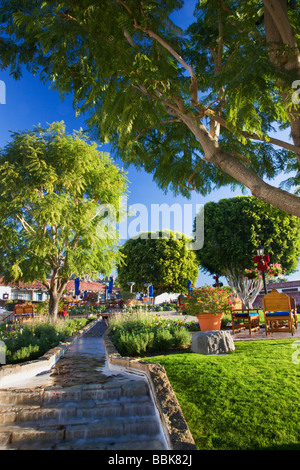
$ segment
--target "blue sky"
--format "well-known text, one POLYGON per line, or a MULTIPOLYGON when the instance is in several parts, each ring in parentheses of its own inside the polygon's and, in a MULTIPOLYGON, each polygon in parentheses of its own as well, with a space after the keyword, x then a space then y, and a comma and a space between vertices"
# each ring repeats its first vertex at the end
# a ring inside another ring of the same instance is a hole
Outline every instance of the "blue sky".
MULTIPOLYGON (((10 139, 10 131, 29 129, 38 124, 44 125, 57 121, 65 121, 67 133, 72 133, 73 129, 85 128, 84 118, 76 118, 72 106, 72 97, 67 97, 64 102, 60 101, 58 92, 49 89, 49 84, 43 85, 37 77, 33 77, 25 71, 22 79, 18 81, 12 80, 6 72, 0 72, 0 79, 6 84, 6 104, 0 104, 0 147, 4 146, 10 139)), ((241 191, 232 192, 227 188, 212 192, 208 197, 203 197, 194 192, 189 200, 183 197, 174 197, 172 193, 164 194, 155 184, 152 180, 152 176, 142 171, 138 171, 132 167, 127 170, 130 183, 128 204, 144 204, 150 213, 151 204, 180 204, 183 209, 183 204, 192 204, 193 212, 196 208, 196 204, 204 204, 209 201, 217 201, 225 197, 231 197, 241 194, 241 191)), ((182 11, 173 16, 175 22, 180 23, 184 29, 192 20, 192 16, 195 0, 187 0, 182 11)), ((214 282, 211 276, 207 276, 200 272, 197 285, 210 284, 214 282)), ((109 146, 104 146, 99 149, 109 153, 109 146)), ((290 278, 299 278, 299 273, 290 278)), ((189 232, 192 233, 192 224, 189 232)))

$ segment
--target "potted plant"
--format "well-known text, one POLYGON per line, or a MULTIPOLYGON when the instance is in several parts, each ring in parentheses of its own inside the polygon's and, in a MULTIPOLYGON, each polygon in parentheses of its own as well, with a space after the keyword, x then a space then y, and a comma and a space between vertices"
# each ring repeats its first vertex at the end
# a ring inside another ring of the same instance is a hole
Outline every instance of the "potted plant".
POLYGON ((136 293, 132 293, 127 291, 122 291, 121 293, 121 297, 126 306, 132 306, 136 297, 136 293))
POLYGON ((228 289, 220 287, 211 287, 206 285, 206 286, 198 288, 194 288, 185 299, 183 307, 186 313, 197 317, 201 331, 220 330, 221 322, 224 313, 230 312, 232 303, 229 297, 229 293, 228 289))

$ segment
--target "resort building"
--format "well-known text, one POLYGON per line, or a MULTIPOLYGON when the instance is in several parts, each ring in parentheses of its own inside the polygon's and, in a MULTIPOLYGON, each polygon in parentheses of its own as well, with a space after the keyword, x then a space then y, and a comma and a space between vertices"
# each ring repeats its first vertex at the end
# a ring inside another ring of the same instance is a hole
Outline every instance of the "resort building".
MULTIPOLYGON (((1 277, 0 279, 0 298, 1 304, 4 304, 6 300, 13 300, 31 302, 37 302, 47 300, 48 296, 48 291, 45 285, 37 281, 30 283, 16 282, 18 283, 5 283, 1 277)), ((98 293, 98 298, 104 300, 105 298, 105 290, 107 283, 103 281, 80 281, 79 290, 80 294, 78 295, 83 297, 85 292, 89 292, 98 293)), ((67 284, 65 291, 67 296, 71 297, 75 297, 75 280, 70 280, 67 284)), ((114 287, 110 297, 119 298, 120 294, 119 288, 114 287)))
MULTIPOLYGON (((271 283, 267 285, 267 288, 268 294, 274 289, 281 293, 284 293, 294 298, 299 310, 300 304, 300 280, 296 280, 294 281, 290 281, 275 283, 271 283)), ((258 308, 262 307, 262 299, 265 294, 263 290, 262 290, 257 297, 253 305, 253 307, 258 308)))

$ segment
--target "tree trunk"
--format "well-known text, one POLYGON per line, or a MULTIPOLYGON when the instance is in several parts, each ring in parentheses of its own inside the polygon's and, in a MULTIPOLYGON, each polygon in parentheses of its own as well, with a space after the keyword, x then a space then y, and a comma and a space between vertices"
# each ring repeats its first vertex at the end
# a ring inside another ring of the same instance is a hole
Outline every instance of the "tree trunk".
MULTIPOLYGON (((295 33, 290 24, 288 16, 288 4, 287 0, 264 0, 264 16, 266 39, 269 44, 268 49, 270 60, 279 69, 285 69, 291 72, 293 77, 291 83, 287 85, 280 82, 277 83, 283 100, 287 107, 291 130, 291 135, 295 146, 300 146, 300 113, 295 104, 291 105, 292 82, 300 78, 300 54, 295 37, 295 33)), ((300 154, 297 154, 298 160, 300 164, 300 154)))
POLYGON ((50 297, 49 302, 49 316, 55 320, 57 319, 58 310, 59 306, 59 302, 62 296, 64 290, 67 284, 68 280, 67 278, 62 278, 59 276, 59 272, 57 268, 53 273, 50 283, 49 293, 50 297))
POLYGON ((49 308, 48 313, 49 311, 49 316, 54 320, 58 319, 57 318, 58 311, 59 305, 59 301, 61 297, 61 295, 57 293, 53 293, 50 289, 49 293, 50 295, 49 304, 49 308))
POLYGON ((294 215, 300 218, 300 197, 283 190, 270 185, 266 183, 249 168, 248 168, 232 155, 226 152, 219 146, 218 142, 211 137, 203 124, 197 123, 188 116, 182 115, 179 117, 187 126, 195 136, 200 143, 204 151, 205 156, 205 160, 209 162, 229 175, 233 178, 247 187, 255 197, 272 205, 280 209, 289 214, 294 215))
POLYGON ((253 308, 253 304, 257 296, 262 288, 263 282, 261 277, 256 279, 247 279, 240 275, 235 274, 228 271, 226 274, 226 278, 230 287, 234 290, 242 302, 244 307, 251 309, 253 308))

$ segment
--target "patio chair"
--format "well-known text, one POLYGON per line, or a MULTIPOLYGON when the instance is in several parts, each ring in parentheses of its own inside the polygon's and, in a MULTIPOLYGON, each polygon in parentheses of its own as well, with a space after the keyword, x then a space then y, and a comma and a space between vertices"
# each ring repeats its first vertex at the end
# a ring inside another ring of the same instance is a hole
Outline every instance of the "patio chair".
POLYGON ((244 308, 241 300, 237 298, 233 305, 231 313, 232 323, 232 329, 233 335, 237 331, 244 329, 248 329, 250 336, 253 331, 260 330, 259 315, 259 309, 254 309, 244 308))
POLYGON ((24 311, 23 312, 23 307, 21 306, 15 306, 14 309, 13 318, 14 316, 14 323, 16 323, 20 321, 22 319, 24 311))
POLYGON ((264 295, 262 300, 265 320, 265 325, 266 335, 275 332, 290 332, 293 336, 295 330, 294 319, 294 315, 291 304, 291 299, 288 295, 283 293, 279 293, 276 289, 273 289, 270 294, 264 295))
POLYGON ((298 327, 298 320, 297 311, 297 307, 295 299, 296 298, 290 297, 292 312, 293 312, 294 324, 296 330, 298 327))
POLYGON ((34 313, 33 306, 31 305, 24 305, 23 307, 23 311, 22 320, 23 322, 30 321, 34 318, 34 313))

